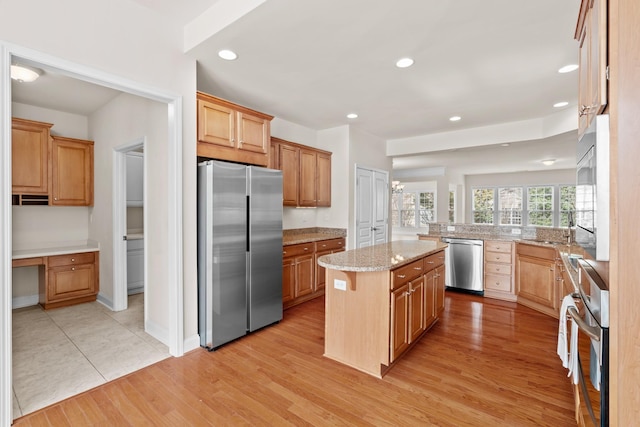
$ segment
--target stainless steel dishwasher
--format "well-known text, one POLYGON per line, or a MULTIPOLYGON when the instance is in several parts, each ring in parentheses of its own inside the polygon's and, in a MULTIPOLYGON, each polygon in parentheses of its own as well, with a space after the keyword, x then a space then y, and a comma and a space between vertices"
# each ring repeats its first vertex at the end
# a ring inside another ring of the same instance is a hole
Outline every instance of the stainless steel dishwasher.
POLYGON ((446 257, 446 267, 445 282, 447 287, 451 289, 462 290, 483 295, 483 240, 476 240, 457 238, 442 238, 443 242, 449 245, 445 251, 446 257))

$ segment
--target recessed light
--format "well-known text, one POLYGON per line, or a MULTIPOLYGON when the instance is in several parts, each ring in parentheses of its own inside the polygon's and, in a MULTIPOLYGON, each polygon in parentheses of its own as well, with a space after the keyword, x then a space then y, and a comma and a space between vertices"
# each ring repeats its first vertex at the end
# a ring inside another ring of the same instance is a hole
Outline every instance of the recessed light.
POLYGON ((560 68, 558 71, 560 73, 568 73, 573 71, 579 68, 580 67, 576 64, 570 64, 560 68))
POLYGON ((221 50, 218 52, 218 56, 223 59, 231 61, 237 59, 238 55, 234 52, 230 50, 221 50))
POLYGON ((556 160, 554 159, 546 159, 548 160, 543 160, 542 163, 546 166, 550 166, 554 164, 556 160))
POLYGON ((555 108, 560 108, 564 107, 568 105, 568 102, 564 101, 556 103, 552 106, 555 108))
POLYGON ((354 119, 358 117, 358 114, 354 113, 349 113, 348 115, 347 113, 347 118, 352 119, 354 119))
POLYGON ((411 66, 414 64, 414 60, 410 58, 401 58, 396 62, 396 66, 399 68, 406 68, 411 66))
POLYGON ((501 146, 504 147, 508 147, 511 145, 508 143, 502 143, 501 146))
POLYGON ((461 120, 461 117, 459 116, 453 116, 448 119, 453 122, 461 120))

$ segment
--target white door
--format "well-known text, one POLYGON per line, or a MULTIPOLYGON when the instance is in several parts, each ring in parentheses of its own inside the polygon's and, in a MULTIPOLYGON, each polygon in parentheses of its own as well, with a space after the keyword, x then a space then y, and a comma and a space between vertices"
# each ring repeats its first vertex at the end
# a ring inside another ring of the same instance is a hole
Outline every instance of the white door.
POLYGON ((388 220, 388 195, 389 191, 388 182, 388 173, 386 172, 357 167, 356 170, 356 248, 360 248, 373 245, 387 242, 388 220))

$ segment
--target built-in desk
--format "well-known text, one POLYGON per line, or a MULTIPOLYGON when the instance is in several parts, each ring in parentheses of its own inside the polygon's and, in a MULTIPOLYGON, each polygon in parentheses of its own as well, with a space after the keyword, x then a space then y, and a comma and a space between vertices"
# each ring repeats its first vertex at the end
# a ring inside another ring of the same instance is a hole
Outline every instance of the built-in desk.
POLYGON ((38 273, 39 304, 46 309, 55 308, 85 302, 95 301, 99 290, 99 249, 97 245, 89 243, 84 244, 14 251, 12 255, 12 268, 38 266, 38 273))

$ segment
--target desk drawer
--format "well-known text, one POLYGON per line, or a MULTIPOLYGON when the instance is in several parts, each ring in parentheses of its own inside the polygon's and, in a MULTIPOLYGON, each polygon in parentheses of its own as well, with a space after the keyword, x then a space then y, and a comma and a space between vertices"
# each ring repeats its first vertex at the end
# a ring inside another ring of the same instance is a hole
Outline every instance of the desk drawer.
POLYGON ((52 256, 48 256, 48 266, 49 268, 53 267, 69 265, 86 264, 95 262, 95 252, 88 252, 86 253, 80 253, 52 256))

